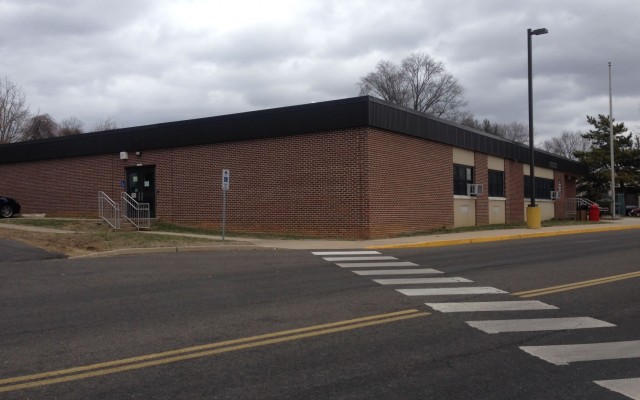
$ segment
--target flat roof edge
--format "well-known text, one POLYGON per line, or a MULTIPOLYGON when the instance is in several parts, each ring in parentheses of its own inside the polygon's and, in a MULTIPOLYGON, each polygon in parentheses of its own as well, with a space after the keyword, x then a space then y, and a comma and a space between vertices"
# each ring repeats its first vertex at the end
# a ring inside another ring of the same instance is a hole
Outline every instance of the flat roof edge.
MULTIPOLYGON (((0 145, 0 164, 13 163, 117 153, 124 151, 128 152, 279 137, 369 126, 408 135, 525 163, 529 163, 529 146, 514 142, 376 98, 369 95, 349 98, 187 120, 154 124, 27 142, 20 142, 0 145)), ((536 165, 582 175, 587 172, 583 165, 572 160, 536 149, 535 154, 536 165)))

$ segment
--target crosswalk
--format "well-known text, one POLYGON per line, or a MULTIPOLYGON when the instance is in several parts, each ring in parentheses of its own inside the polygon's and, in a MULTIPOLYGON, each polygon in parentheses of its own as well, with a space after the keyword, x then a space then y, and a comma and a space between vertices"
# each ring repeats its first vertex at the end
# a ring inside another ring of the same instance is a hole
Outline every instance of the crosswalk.
POLYGON ((425 303, 426 305, 435 310, 444 313, 468 312, 509 311, 523 311, 542 310, 559 309, 555 306, 538 301, 495 301, 493 302, 458 302, 436 303, 425 303))
MULTIPOLYGON (((459 276, 445 277, 443 272, 433 268, 426 268, 415 263, 400 260, 396 257, 383 255, 377 250, 358 250, 356 251, 316 251, 311 254, 322 257, 326 261, 335 263, 338 267, 350 269, 355 274, 371 278, 377 284, 390 286, 403 295, 415 297, 471 295, 509 295, 509 292, 494 287, 469 285, 474 281, 459 276), (405 275, 412 277, 397 277, 405 275)), ((553 345, 547 346, 520 346, 519 349, 537 358, 554 365, 567 365, 571 363, 632 358, 640 358, 640 340, 631 341, 553 345)), ((468 326, 493 335, 514 332, 525 332, 612 328, 617 326, 609 322, 585 316, 573 317, 529 318, 489 320, 481 319, 465 321, 468 326)), ((426 306, 443 313, 474 313, 512 311, 533 311, 558 310, 556 306, 539 301, 529 300, 506 300, 500 301, 477 301, 427 302, 426 306)), ((640 378, 594 380, 597 385, 635 400, 640 400, 640 378)))

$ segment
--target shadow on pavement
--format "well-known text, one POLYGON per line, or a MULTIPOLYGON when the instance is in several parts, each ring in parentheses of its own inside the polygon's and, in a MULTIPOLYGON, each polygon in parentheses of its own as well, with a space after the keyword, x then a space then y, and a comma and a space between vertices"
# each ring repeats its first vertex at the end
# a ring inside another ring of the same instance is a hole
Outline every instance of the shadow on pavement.
POLYGON ((66 256, 63 254, 51 252, 17 241, 9 239, 0 239, 0 263, 5 262, 28 261, 65 258, 66 256))

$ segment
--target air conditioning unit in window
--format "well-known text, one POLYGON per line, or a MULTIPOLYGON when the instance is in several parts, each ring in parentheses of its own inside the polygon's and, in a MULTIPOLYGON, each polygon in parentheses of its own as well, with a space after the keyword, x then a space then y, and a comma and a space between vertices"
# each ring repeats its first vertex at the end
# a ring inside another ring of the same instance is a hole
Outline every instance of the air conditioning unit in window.
POLYGON ((558 191, 551 191, 550 194, 550 198, 551 200, 555 200, 559 198, 560 194, 560 192, 558 191))
POLYGON ((482 195, 483 193, 483 185, 481 184, 467 184, 467 195, 471 196, 475 196, 482 195))

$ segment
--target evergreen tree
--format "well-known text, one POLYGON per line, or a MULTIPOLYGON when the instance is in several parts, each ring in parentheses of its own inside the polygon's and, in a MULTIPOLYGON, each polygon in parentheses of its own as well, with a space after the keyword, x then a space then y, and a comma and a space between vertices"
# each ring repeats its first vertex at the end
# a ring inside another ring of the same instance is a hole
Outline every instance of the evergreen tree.
MULTIPOLYGON (((609 197, 610 193, 611 172, 609 118, 604 115, 598 115, 598 119, 587 115, 587 122, 594 127, 587 133, 581 136, 591 142, 590 150, 574 152, 577 160, 588 167, 588 172, 586 176, 582 177, 578 183, 578 192, 582 192, 584 196, 593 200, 598 200, 609 197)), ((623 123, 616 123, 614 118, 613 130, 614 138, 614 161, 616 193, 624 193, 628 187, 640 187, 640 149, 634 145, 633 134, 628 132, 623 123)))

